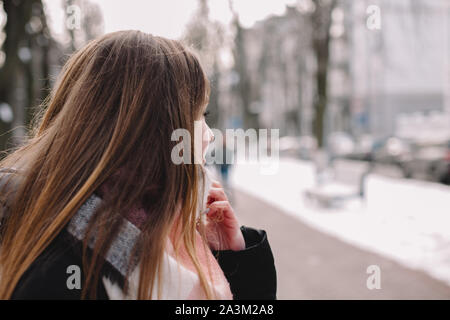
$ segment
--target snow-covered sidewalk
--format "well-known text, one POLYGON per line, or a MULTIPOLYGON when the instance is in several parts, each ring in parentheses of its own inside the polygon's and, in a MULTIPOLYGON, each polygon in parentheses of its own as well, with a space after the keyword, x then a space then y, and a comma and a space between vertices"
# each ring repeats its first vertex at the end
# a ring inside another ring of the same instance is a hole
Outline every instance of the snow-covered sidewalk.
POLYGON ((331 234, 344 241, 356 246, 385 256, 407 267, 424 271, 433 277, 450 284, 450 187, 419 181, 394 179, 375 175, 369 175, 366 182, 367 198, 366 204, 358 200, 350 200, 343 209, 323 209, 309 206, 304 200, 304 191, 315 186, 314 167, 312 163, 293 159, 279 159, 277 174, 263 175, 260 164, 237 164, 233 169, 231 179, 234 188, 247 192, 274 205, 320 231, 331 234))

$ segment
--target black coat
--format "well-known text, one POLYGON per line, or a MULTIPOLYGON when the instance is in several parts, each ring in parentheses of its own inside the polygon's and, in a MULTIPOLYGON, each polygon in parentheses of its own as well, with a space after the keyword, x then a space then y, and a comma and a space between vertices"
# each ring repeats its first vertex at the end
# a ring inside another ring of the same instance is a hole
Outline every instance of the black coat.
MULTIPOLYGON (((265 231, 241 226, 246 245, 246 249, 239 251, 226 250, 220 251, 212 251, 230 284, 231 291, 235 300, 252 299, 276 299, 277 281, 273 255, 265 231)), ((67 266, 74 265, 81 265, 81 254, 60 235, 53 241, 22 276, 12 295, 12 299, 80 299, 82 289, 68 289, 67 282, 67 266)), ((97 295, 98 299, 108 299, 108 296, 101 280, 99 280, 97 295)))

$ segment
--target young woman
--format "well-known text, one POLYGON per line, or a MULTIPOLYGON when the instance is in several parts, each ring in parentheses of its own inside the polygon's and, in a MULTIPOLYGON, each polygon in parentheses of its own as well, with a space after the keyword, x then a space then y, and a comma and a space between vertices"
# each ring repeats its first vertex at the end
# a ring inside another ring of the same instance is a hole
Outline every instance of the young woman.
MULTIPOLYGON (((172 160, 172 152, 179 141, 172 141, 171 136, 175 129, 185 129, 194 137, 194 121, 202 121, 203 153, 213 137, 204 117, 209 95, 209 83, 196 55, 178 42, 137 31, 121 31, 108 34, 91 42, 72 56, 65 65, 52 93, 35 119, 33 129, 26 143, 9 153, 0 163, 1 172, 0 287, 0 299, 204 299, 276 299, 276 274, 273 257, 265 231, 240 225, 220 183, 213 182, 207 191, 208 181, 202 165, 195 162, 176 164, 172 160), (208 214, 202 215, 205 202, 208 214)), ((190 145, 194 150, 194 138, 190 145)))

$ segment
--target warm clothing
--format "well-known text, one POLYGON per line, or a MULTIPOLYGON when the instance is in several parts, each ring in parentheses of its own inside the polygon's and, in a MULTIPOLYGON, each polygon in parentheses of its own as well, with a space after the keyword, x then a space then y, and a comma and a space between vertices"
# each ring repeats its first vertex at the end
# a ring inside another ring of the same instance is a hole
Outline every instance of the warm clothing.
MULTIPOLYGON (((241 228, 246 242, 246 249, 239 251, 212 251, 214 255, 218 254, 217 260, 229 282, 234 300, 253 299, 276 299, 276 272, 272 255, 265 231, 242 226, 241 228)), ((67 267, 71 265, 81 265, 81 259, 78 248, 72 247, 62 233, 52 243, 35 261, 22 277, 13 294, 12 299, 80 299, 81 289, 68 289, 66 283, 68 278, 67 267)), ((97 298, 102 300, 117 298, 112 290, 107 290, 103 282, 99 282, 97 298)), ((105 268, 103 274, 107 275, 109 271, 105 268)))
MULTIPOLYGON (((197 249, 202 267, 209 263, 212 268, 212 282, 220 299, 276 299, 276 272, 272 253, 265 231, 242 226, 241 230, 245 238, 246 249, 239 251, 226 250, 222 251, 202 251, 200 245, 197 249)), ((69 289, 67 282, 71 274, 68 270, 69 266, 82 266, 81 257, 81 240, 90 217, 101 202, 101 191, 92 195, 78 211, 67 226, 34 262, 20 280, 12 296, 13 299, 80 299, 81 289, 75 288, 69 289)), ((127 215, 122 231, 113 243, 105 258, 105 264, 102 270, 102 278, 98 285, 98 299, 135 299, 138 282, 139 264, 130 277, 130 289, 126 297, 121 289, 130 251, 140 232, 139 226, 145 212, 141 209, 137 209, 127 215)), ((204 298, 194 266, 186 256, 181 253, 181 259, 177 260, 173 257, 172 238, 167 241, 167 251, 164 256, 163 265, 163 292, 162 299, 200 299, 204 298)), ((202 242, 199 234, 197 243, 202 242)))

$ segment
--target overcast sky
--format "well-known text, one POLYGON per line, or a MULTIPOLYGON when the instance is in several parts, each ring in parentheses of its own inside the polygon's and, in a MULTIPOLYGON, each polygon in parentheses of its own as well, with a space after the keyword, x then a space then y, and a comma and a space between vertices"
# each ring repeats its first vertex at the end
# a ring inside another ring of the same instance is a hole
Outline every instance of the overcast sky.
MULTIPOLYGON (((91 2, 97 3, 103 12, 105 33, 123 29, 137 29, 147 32, 171 38, 177 38, 182 34, 184 27, 195 11, 197 7, 198 0, 91 0, 91 2)), ((234 0, 234 6, 239 13, 242 24, 246 26, 250 26, 256 21, 262 19, 271 14, 283 14, 286 4, 293 4, 297 0, 234 0)), ((62 7, 61 0, 44 0, 50 16, 52 28, 56 34, 60 33, 64 25, 64 13, 62 7)), ((209 0, 211 18, 226 23, 230 20, 231 14, 228 5, 228 0, 209 0)))

